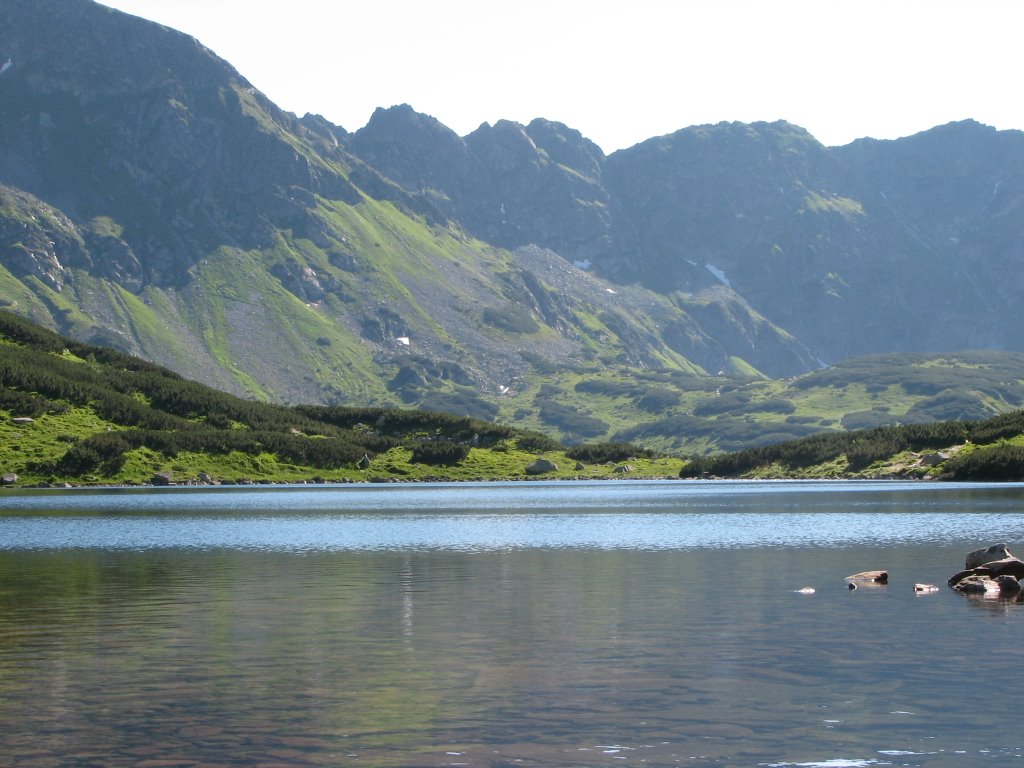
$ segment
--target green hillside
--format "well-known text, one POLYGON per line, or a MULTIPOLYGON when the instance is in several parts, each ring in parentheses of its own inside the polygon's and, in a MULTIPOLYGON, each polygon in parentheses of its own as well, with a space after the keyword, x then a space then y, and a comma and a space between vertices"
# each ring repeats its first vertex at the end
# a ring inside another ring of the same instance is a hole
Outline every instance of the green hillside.
POLYGON ((823 433, 796 440, 709 457, 695 459, 684 466, 680 474, 683 478, 717 477, 740 478, 884 478, 977 481, 1024 481, 1024 412, 1019 410, 984 420, 963 420, 881 427, 837 433, 823 433))
POLYGON ((64 338, 11 314, 0 312, 0 470, 7 485, 79 483, 104 484, 219 482, 325 482, 389 480, 524 478, 528 465, 541 455, 559 466, 542 477, 664 476, 679 473, 680 459, 655 459, 650 452, 631 446, 591 445, 567 450, 545 435, 449 414, 396 409, 331 406, 284 406, 243 399, 187 380, 166 369, 117 351, 64 338))

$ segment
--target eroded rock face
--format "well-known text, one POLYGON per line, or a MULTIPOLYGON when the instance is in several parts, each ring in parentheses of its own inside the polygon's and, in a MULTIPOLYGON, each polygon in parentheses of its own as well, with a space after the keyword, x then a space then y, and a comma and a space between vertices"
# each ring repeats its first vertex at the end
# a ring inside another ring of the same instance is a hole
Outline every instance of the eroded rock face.
POLYGON ((35 277, 54 290, 60 291, 64 283, 66 269, 70 267, 91 268, 93 264, 80 231, 66 215, 29 193, 0 184, 0 251, 5 266, 15 275, 21 277, 35 277))
POLYGON ((418 113, 406 104, 376 111, 366 126, 352 135, 351 149, 354 154, 408 191, 427 194, 433 205, 483 240, 511 249, 533 244, 553 249, 570 261, 589 264, 603 258, 609 249, 611 219, 609 194, 600 181, 605 157, 600 148, 575 130, 550 120, 537 119, 526 125, 506 120, 484 125, 462 138, 432 117, 418 113))

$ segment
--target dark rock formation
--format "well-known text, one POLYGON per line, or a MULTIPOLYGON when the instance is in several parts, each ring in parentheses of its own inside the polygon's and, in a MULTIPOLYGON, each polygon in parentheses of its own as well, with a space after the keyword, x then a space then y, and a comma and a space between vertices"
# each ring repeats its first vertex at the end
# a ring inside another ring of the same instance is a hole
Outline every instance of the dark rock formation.
POLYGON ((964 594, 981 595, 998 595, 1011 596, 1018 595, 1021 591, 1021 586, 1019 580, 1011 576, 999 576, 993 577, 985 575, 970 575, 952 585, 955 590, 964 594))
POLYGON ((948 585, 959 592, 967 594, 991 594, 1014 595, 1021 591, 1020 579, 1024 578, 1024 562, 1010 554, 1006 544, 1001 543, 967 553, 965 560, 966 568, 949 578, 948 585))
POLYGON ((1001 543, 988 547, 975 550, 967 554, 965 560, 965 569, 972 569, 994 561, 1001 560, 1012 557, 1005 543, 1001 543))

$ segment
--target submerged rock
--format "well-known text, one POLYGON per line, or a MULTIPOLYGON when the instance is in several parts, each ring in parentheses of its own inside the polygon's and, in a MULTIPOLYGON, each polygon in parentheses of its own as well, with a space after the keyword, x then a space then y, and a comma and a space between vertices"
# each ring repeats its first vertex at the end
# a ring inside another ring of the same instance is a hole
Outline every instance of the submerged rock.
POLYGON ((888 572, 884 570, 871 570, 857 573, 846 577, 847 582, 874 584, 888 584, 888 572))

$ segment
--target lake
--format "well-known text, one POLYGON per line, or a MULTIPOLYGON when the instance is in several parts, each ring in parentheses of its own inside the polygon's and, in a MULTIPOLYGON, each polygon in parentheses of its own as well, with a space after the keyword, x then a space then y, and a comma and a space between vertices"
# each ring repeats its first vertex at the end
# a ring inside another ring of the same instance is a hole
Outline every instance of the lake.
POLYGON ((1024 551, 1024 485, 840 482, 603 481, 454 484, 8 491, 0 493, 0 765, 22 768, 128 766, 136 768, 386 766, 753 766, 829 768, 872 766, 993 766, 1024 757, 1024 734, 1015 719, 1024 704, 1024 602, 962 596, 944 586, 969 550, 999 542, 1024 551), (848 590, 844 576, 868 569, 888 569, 890 584, 848 590), (916 594, 916 582, 938 585, 935 594, 916 594))

